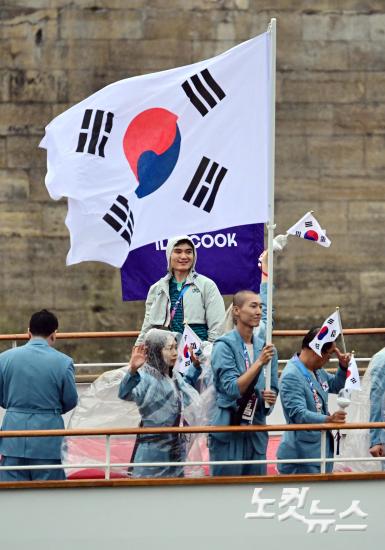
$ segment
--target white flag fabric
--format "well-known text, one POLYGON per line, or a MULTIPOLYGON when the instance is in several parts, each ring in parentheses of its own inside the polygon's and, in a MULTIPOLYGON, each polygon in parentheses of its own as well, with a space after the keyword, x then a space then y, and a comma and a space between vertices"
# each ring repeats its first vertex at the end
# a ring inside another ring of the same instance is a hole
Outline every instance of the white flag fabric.
POLYGON ((324 344, 330 342, 334 342, 342 332, 342 327, 341 325, 339 311, 337 310, 330 316, 326 319, 322 326, 322 327, 315 337, 309 344, 310 348, 316 353, 320 356, 322 356, 321 349, 324 344))
POLYGON ((190 347, 194 350, 194 355, 201 350, 201 340, 186 323, 183 334, 178 346, 178 352, 177 367, 180 372, 183 373, 190 367, 191 363, 191 358, 189 349, 190 347))
POLYGON ((313 241, 325 247, 329 247, 331 244, 331 242, 326 235, 326 231, 322 229, 319 223, 316 219, 311 212, 307 212, 297 223, 287 230, 287 234, 293 235, 308 240, 313 241))
POLYGON ((361 386, 358 368, 354 355, 352 355, 349 364, 347 372, 347 376, 345 384, 345 389, 352 390, 361 390, 361 386))
POLYGON ((125 79, 107 86, 55 118, 48 126, 40 146, 47 149, 47 165, 46 186, 52 199, 68 198, 68 215, 65 222, 70 231, 71 249, 67 258, 67 265, 89 260, 103 261, 120 268, 128 254, 129 250, 179 234, 191 234, 268 221, 268 203, 271 76, 269 66, 271 50, 270 36, 267 32, 209 60, 162 72, 125 79))

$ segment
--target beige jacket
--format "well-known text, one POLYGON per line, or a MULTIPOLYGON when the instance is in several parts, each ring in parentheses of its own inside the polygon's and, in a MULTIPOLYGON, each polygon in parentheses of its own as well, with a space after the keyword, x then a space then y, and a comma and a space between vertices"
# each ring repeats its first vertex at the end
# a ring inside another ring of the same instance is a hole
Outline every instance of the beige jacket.
POLYGON ((171 321, 170 316, 170 306, 169 283, 173 275, 170 269, 170 258, 172 250, 177 242, 183 239, 190 241, 194 250, 194 263, 192 269, 186 279, 186 283, 191 285, 183 296, 183 302, 184 322, 188 324, 208 324, 208 340, 213 341, 220 335, 225 313, 225 309, 223 299, 214 281, 195 272, 196 256, 195 245, 188 236, 180 236, 168 241, 166 253, 169 269, 168 274, 150 287, 146 301, 144 321, 136 345, 143 342, 145 335, 151 327, 169 327, 171 321))

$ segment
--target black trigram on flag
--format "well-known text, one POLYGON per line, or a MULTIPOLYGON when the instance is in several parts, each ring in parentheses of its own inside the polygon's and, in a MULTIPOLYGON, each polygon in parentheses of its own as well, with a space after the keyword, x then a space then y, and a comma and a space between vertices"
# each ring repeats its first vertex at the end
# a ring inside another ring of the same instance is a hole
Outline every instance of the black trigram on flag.
POLYGON ((213 108, 217 105, 218 101, 221 101, 227 96, 222 89, 212 76, 208 69, 205 69, 198 74, 193 75, 190 79, 183 82, 182 87, 188 98, 201 115, 204 116, 213 108))
POLYGON ((104 157, 104 151, 113 123, 113 113, 99 110, 86 109, 83 119, 76 152, 83 152, 85 151, 91 154, 97 154, 102 157, 104 157), (92 129, 90 129, 91 119, 92 121, 92 129))
POLYGON ((227 172, 227 168, 219 167, 218 163, 207 158, 208 157, 203 157, 183 197, 184 201, 191 203, 198 208, 202 207, 202 203, 205 201, 203 208, 203 210, 209 213, 212 209, 220 186, 227 172), (202 179, 206 173, 204 181, 202 179))
POLYGON ((305 221, 305 227, 311 227, 313 226, 313 222, 311 221, 305 221))
POLYGON ((134 217, 128 205, 127 199, 121 195, 118 195, 115 201, 108 212, 103 216, 103 220, 111 226, 121 237, 127 241, 130 246, 131 242, 134 226, 134 217))
POLYGON ((332 325, 334 323, 334 319, 333 318, 329 318, 327 321, 328 324, 332 325))

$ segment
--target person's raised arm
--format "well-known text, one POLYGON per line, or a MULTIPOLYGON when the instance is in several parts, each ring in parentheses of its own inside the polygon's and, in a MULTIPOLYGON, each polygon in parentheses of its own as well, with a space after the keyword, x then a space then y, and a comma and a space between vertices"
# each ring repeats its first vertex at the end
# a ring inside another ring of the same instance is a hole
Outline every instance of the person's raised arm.
POLYGON ((268 251, 264 250, 259 259, 261 264, 261 283, 267 283, 268 279, 268 251))
POLYGON ((131 400, 136 393, 137 393, 136 388, 140 388, 140 374, 136 371, 145 363, 146 359, 146 350, 144 344, 140 344, 133 348, 131 357, 129 365, 129 369, 127 373, 121 382, 119 388, 119 398, 125 400, 131 400))
POLYGON ((336 374, 327 373, 328 382, 329 388, 329 392, 337 394, 344 386, 346 381, 346 376, 348 367, 351 357, 351 353, 342 353, 337 347, 335 350, 339 363, 339 367, 337 370, 336 374))

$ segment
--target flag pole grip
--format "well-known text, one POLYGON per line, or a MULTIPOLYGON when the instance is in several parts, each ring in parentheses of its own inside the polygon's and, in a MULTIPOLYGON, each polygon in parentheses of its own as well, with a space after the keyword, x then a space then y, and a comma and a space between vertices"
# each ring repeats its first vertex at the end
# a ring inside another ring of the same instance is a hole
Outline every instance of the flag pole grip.
POLYGON ((339 321, 341 329, 341 335, 340 333, 341 339, 342 349, 344 354, 348 353, 347 352, 347 350, 343 333, 343 329, 341 317, 340 310, 340 309, 337 305, 336 309, 338 313, 339 317, 339 321))
MULTIPOLYGON (((269 25, 270 43, 270 123, 269 150, 269 192, 268 209, 269 221, 267 226, 268 232, 268 270, 267 293, 267 312, 266 335, 266 344, 272 343, 272 321, 273 287, 273 242, 275 225, 274 222, 274 193, 275 171, 275 120, 276 66, 276 19, 272 18, 269 25)), ((271 390, 271 361, 266 365, 265 384, 265 390, 271 390)), ((266 403, 265 407, 270 407, 266 403)))

